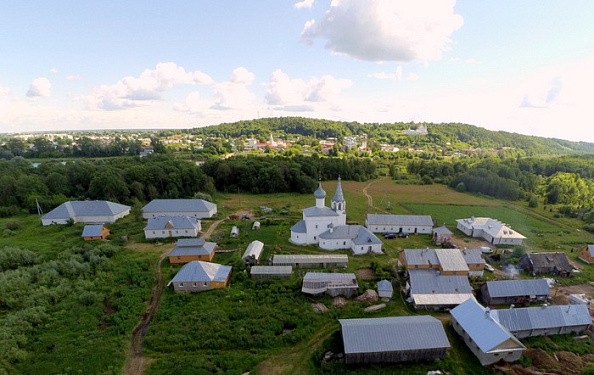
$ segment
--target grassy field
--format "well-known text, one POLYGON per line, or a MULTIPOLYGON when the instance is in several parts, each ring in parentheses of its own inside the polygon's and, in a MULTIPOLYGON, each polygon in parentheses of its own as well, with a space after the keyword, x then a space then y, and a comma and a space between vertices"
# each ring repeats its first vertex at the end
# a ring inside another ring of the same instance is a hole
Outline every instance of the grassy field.
MULTIPOLYGON (((303 270, 297 270, 290 280, 257 282, 249 278, 240 257, 250 241, 259 240, 265 243, 264 260, 275 254, 301 253, 324 254, 315 246, 296 246, 288 241, 291 226, 302 217, 302 208, 314 205, 314 195, 276 194, 272 195, 218 194, 216 198, 219 209, 217 218, 202 221, 204 230, 216 220, 237 213, 248 213, 252 220, 226 220, 217 227, 211 238, 223 252, 215 254, 214 262, 233 265, 231 288, 196 294, 175 294, 170 287, 164 291, 161 304, 147 331, 143 353, 152 360, 148 374, 238 374, 248 371, 263 374, 343 373, 348 374, 394 373, 421 374, 437 368, 458 374, 491 373, 482 368, 446 323, 446 328, 452 347, 444 360, 436 363, 355 367, 321 361, 324 351, 341 351, 337 319, 416 314, 398 292, 383 311, 364 313, 365 304, 352 300, 343 307, 332 307, 332 299, 328 297, 313 298, 300 293, 303 270), (325 313, 314 312, 311 303, 323 303, 330 309, 325 313), (233 225, 240 227, 240 235, 236 238, 229 237, 233 225), (255 218, 262 223, 260 231, 250 229, 255 218), (260 206, 272 207, 273 212, 264 214, 260 206)), ((10 363, 0 362, 0 373, 87 373, 120 374, 131 332, 145 308, 153 281, 152 272, 160 254, 172 246, 172 241, 144 241, 142 232, 145 222, 131 215, 110 226, 112 233, 109 243, 118 249, 101 261, 102 268, 94 269, 84 253, 94 252, 99 244, 91 243, 82 253, 71 250, 85 244, 80 237, 83 225, 41 227, 38 216, 24 215, 19 217, 0 219, 0 248, 11 246, 32 250, 41 257, 36 265, 1 272, 2 280, 14 280, 17 272, 36 274, 36 267, 50 270, 58 262, 79 261, 85 271, 68 277, 59 273, 46 281, 35 281, 26 293, 0 285, 0 301, 10 291, 31 305, 0 305, 0 325, 7 327, 12 315, 29 311, 38 301, 46 310, 47 316, 23 334, 16 347, 20 350, 10 363), (48 300, 46 295, 57 296, 48 300)), ((582 244, 594 242, 594 236, 579 229, 577 221, 556 218, 544 208, 529 209, 524 202, 514 203, 461 193, 440 185, 398 185, 387 178, 370 182, 342 181, 347 204, 348 221, 364 224, 366 214, 378 212, 426 214, 454 229, 455 219, 472 216, 487 216, 500 219, 528 237, 526 248, 536 251, 559 249, 566 252, 575 262, 575 248, 582 244), (373 208, 369 205, 364 189, 373 197, 373 208)), ((399 252, 406 248, 434 247, 426 234, 383 241, 385 254, 350 257, 347 272, 377 269, 371 280, 359 279, 360 289, 374 288, 377 279, 389 276, 399 252)), ((571 348, 571 339, 552 337, 529 342, 548 351, 571 348)), ((579 276, 561 281, 566 284, 587 282, 594 277, 591 267, 580 263, 583 271, 579 276)), ((161 267, 167 282, 180 268, 165 261, 161 267)), ((334 192, 337 181, 327 181, 322 184, 327 193, 327 205, 334 192)), ((593 345, 589 340, 574 347, 580 353, 593 345)), ((447 323, 449 314, 435 313, 436 317, 447 323)), ((0 337, 0 345, 9 343, 0 337)))

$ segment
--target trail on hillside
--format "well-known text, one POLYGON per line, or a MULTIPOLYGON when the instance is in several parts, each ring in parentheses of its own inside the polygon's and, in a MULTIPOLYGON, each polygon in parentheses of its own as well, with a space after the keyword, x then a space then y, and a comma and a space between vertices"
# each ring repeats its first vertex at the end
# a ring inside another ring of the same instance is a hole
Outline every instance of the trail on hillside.
MULTIPOLYGON (((130 343, 125 362, 123 372, 124 375, 140 375, 144 374, 152 361, 153 360, 142 356, 142 349, 145 333, 160 303, 162 293, 164 289, 164 281, 161 266, 169 251, 167 248, 160 256, 154 272, 155 276, 150 301, 138 324, 133 330, 130 343)), ((224 218, 214 222, 202 236, 203 239, 208 240, 219 224, 225 220, 224 218)))

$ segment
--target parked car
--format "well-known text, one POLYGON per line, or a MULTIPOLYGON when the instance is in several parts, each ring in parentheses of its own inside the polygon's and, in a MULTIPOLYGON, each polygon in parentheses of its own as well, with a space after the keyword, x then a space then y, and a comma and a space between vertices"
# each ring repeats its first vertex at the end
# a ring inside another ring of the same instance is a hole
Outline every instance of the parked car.
POLYGON ((457 249, 458 247, 457 245, 451 242, 444 242, 442 245, 443 248, 453 249, 457 249))
POLYGON ((493 253, 493 250, 489 247, 485 246, 480 248, 482 253, 485 254, 489 254, 493 253))
POLYGON ((494 267, 489 264, 486 263, 485 266, 485 268, 487 271, 494 272, 494 267))
POLYGON ((404 232, 400 232, 399 234, 398 232, 398 237, 401 238, 408 238, 409 234, 410 233, 404 232))
POLYGON ((393 239, 397 237, 397 234, 393 233, 385 233, 384 236, 385 239, 393 239))

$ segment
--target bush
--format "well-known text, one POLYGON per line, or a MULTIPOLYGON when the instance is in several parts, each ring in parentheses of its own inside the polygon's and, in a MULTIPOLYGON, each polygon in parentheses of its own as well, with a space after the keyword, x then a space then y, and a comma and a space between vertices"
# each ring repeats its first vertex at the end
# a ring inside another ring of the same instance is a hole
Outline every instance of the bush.
POLYGON ((22 228, 20 227, 22 227, 20 223, 15 221, 10 221, 5 224, 5 228, 12 231, 16 231, 17 230, 22 228))
POLYGON ((455 190, 459 192, 466 192, 466 190, 467 190, 465 185, 464 182, 461 182, 456 185, 455 190))

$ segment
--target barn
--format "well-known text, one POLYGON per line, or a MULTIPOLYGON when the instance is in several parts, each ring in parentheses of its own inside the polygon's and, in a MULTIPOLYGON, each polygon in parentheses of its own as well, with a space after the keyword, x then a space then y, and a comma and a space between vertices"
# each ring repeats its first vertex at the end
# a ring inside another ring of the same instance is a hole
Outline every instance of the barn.
POLYGON ((550 296, 550 290, 546 279, 522 279, 520 280, 509 280, 487 281, 481 288, 481 297, 484 303, 488 305, 509 304, 525 304, 540 301, 544 301, 550 296))
POLYGON ((424 360, 438 360, 444 357, 447 349, 451 346, 448 340, 442 323, 436 318, 429 316, 400 316, 396 317, 370 318, 364 319, 340 319, 341 333, 343 342, 345 363, 349 364, 364 363, 391 363, 424 360))
POLYGON ((528 253, 523 255, 520 260, 520 266, 525 270, 533 275, 546 274, 550 274, 562 276, 572 276, 573 269, 565 253, 561 252, 543 252, 541 253, 528 253))

